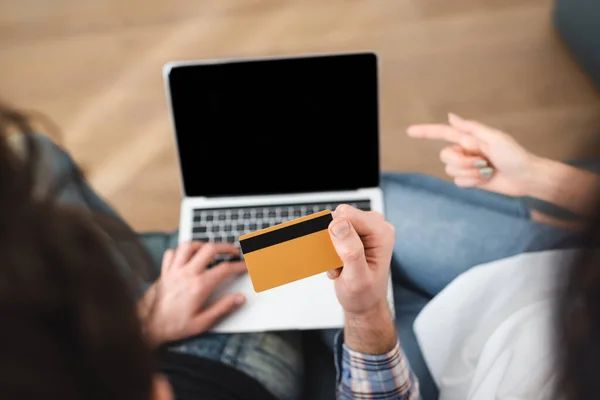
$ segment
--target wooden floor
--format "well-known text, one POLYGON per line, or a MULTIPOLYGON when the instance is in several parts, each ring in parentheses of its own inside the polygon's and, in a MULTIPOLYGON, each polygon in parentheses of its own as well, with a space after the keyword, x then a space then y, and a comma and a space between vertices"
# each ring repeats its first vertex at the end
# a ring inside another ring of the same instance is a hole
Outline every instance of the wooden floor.
POLYGON ((590 136, 600 134, 599 96, 556 37, 550 22, 551 0, 168 0, 0 0, 0 96, 15 104, 42 112, 52 118, 63 134, 63 143, 85 167, 92 184, 138 229, 171 229, 178 224, 180 189, 173 139, 161 75, 162 64, 172 60, 364 50, 373 50, 381 54, 381 82, 382 160, 384 169, 442 174, 437 152, 442 144, 412 141, 405 136, 405 127, 415 122, 443 121, 448 110, 509 130, 528 147, 545 156, 560 158, 575 156, 590 136))

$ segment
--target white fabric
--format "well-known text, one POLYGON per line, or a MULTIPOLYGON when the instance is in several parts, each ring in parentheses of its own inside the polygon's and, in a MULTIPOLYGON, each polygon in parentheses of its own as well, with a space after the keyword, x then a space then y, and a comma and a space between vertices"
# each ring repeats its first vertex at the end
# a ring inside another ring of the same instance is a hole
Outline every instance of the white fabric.
POLYGON ((553 386, 556 378, 554 364, 556 351, 553 341, 555 303, 561 283, 565 281, 564 274, 575 254, 573 251, 549 251, 545 252, 524 254, 475 267, 457 278, 425 307, 416 319, 414 328, 425 359, 440 390, 440 400, 544 400, 553 398, 553 386))

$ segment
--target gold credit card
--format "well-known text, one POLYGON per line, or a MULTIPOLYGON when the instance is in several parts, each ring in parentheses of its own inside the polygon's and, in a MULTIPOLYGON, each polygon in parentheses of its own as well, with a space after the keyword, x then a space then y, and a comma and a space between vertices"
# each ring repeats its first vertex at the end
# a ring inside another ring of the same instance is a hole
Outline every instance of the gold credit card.
POLYGON ((326 210, 241 236, 239 242, 255 292, 260 292, 321 273, 337 268, 342 267, 342 262, 337 253, 329 236, 328 227, 333 218, 330 210, 326 210))

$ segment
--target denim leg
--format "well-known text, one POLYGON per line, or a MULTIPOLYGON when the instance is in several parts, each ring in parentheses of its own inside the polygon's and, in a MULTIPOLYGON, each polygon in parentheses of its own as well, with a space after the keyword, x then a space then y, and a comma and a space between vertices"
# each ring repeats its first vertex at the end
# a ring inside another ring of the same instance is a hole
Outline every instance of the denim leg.
MULTIPOLYGON (((49 138, 41 134, 35 134, 34 139, 39 150, 39 161, 37 167, 34 194, 39 197, 53 196, 55 201, 62 204, 75 206, 122 220, 118 213, 105 202, 88 184, 81 176, 79 168, 67 152, 57 145, 49 138)), ((11 141, 16 149, 24 147, 24 135, 15 135, 11 141)))
POLYGON ((177 229, 171 232, 146 232, 138 233, 138 237, 140 241, 144 246, 148 252, 153 262, 158 276, 160 273, 161 266, 164 252, 168 249, 177 249, 179 232, 177 229))
POLYGON ((303 359, 301 347, 301 333, 296 331, 288 332, 271 332, 228 334, 219 334, 207 333, 195 338, 188 339, 171 347, 170 351, 177 351, 211 359, 233 367, 258 381, 277 398, 281 400, 298 400, 302 394, 303 370, 303 359))
POLYGON ((461 189, 449 182, 418 174, 385 174, 381 180, 384 193, 386 218, 394 225, 396 232, 393 275, 396 282, 407 284, 433 297, 461 273, 476 265, 508 257, 519 253, 571 247, 576 244, 577 234, 571 231, 540 223, 531 220, 526 205, 520 200, 476 189, 461 189))

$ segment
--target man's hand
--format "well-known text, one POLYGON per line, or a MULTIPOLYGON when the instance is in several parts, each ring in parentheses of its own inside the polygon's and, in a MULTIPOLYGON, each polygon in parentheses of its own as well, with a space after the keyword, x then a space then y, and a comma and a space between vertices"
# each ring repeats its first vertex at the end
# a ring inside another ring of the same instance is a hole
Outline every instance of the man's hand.
POLYGON ((328 276, 335 281, 336 295, 345 312, 345 341, 347 346, 356 351, 369 354, 383 354, 393 349, 397 341, 396 333, 387 297, 392 253, 394 245, 394 229, 379 212, 364 212, 347 205, 340 205, 333 214, 334 218, 329 227, 330 235, 337 252, 344 264, 342 268, 328 272, 328 276))
POLYGON ((513 139, 510 135, 476 122, 465 120, 453 114, 449 114, 449 125, 415 125, 408 128, 407 134, 414 138, 444 140, 454 144, 443 149, 440 154, 440 158, 446 165, 446 173, 453 178, 456 185, 462 187, 477 187, 511 196, 526 196, 531 185, 538 178, 537 170, 541 160, 526 150, 513 139))
POLYGON ((247 272, 243 261, 223 262, 208 270, 207 267, 218 254, 239 255, 239 249, 229 243, 215 243, 187 242, 182 244, 175 250, 167 250, 163 257, 161 277, 148 290, 141 301, 139 308, 147 338, 153 346, 159 346, 165 343, 182 339, 199 334, 207 330, 222 318, 244 304, 246 298, 240 293, 226 295, 207 307, 204 307, 210 296, 220 284, 229 278, 247 272))

